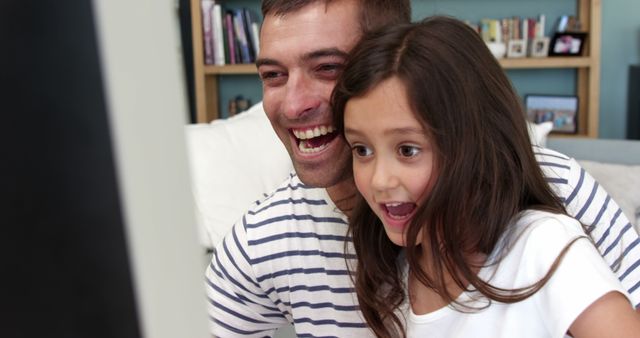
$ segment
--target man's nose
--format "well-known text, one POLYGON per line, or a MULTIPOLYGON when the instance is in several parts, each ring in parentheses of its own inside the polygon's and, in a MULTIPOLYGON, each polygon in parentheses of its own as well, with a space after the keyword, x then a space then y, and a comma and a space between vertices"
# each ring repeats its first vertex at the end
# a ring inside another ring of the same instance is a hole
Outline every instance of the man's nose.
POLYGON ((301 72, 290 74, 286 86, 286 92, 284 106, 284 113, 288 119, 298 119, 315 111, 320 107, 321 103, 320 97, 321 93, 314 87, 314 79, 301 72))

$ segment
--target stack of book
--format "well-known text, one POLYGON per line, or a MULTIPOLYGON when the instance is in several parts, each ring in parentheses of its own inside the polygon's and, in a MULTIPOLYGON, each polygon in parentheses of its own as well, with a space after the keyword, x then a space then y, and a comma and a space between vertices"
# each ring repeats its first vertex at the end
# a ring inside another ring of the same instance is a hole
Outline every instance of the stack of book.
POLYGON ((514 16, 510 18, 494 19, 481 19, 478 29, 482 37, 485 42, 500 42, 507 43, 511 40, 531 40, 535 38, 544 36, 545 19, 545 15, 541 15, 537 18, 525 18, 514 16))
POLYGON ((517 16, 499 19, 482 19, 478 25, 474 25, 468 22, 480 35, 490 48, 496 49, 495 45, 502 45, 501 50, 506 50, 506 56, 511 58, 526 57, 546 57, 548 52, 549 38, 545 36, 545 15, 541 14, 536 18, 524 18, 517 16))
POLYGON ((259 50, 259 23, 256 16, 248 8, 230 9, 223 8, 221 4, 217 1, 211 0, 201 0, 202 23, 205 64, 212 65, 243 64, 247 64, 254 63, 259 50))

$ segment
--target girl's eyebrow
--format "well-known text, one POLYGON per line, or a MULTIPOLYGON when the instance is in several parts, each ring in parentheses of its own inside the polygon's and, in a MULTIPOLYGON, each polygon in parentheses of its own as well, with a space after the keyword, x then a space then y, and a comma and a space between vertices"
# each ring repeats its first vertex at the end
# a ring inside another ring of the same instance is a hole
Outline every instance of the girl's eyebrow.
POLYGON ((359 135, 362 133, 358 130, 350 128, 345 128, 344 130, 344 134, 359 135))
MULTIPOLYGON (((393 135, 400 134, 398 135, 414 134, 422 136, 426 136, 426 132, 422 128, 410 127, 400 127, 396 128, 391 128, 384 130, 383 134, 388 135, 393 135)), ((359 136, 363 134, 363 132, 359 130, 351 128, 344 128, 344 134, 347 135, 359 136)))
POLYGON ((391 128, 384 131, 384 134, 411 134, 426 135, 425 131, 421 128, 411 127, 399 127, 397 128, 391 128))

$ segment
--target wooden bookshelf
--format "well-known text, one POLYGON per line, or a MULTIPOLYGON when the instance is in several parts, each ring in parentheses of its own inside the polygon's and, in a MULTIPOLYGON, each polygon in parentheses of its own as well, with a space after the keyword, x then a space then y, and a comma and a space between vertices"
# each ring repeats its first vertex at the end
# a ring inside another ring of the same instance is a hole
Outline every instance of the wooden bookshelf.
MULTIPOLYGON (((579 109, 578 114, 578 130, 577 134, 569 136, 597 138, 598 134, 599 114, 600 53, 601 43, 601 0, 577 0, 577 16, 582 24, 583 30, 589 33, 584 50, 584 56, 578 57, 517 58, 505 58, 498 60, 505 69, 540 69, 569 68, 576 69, 576 94, 578 98, 579 109)), ((200 0, 191 0, 191 4, 194 58, 194 75, 196 98, 196 114, 198 123, 205 123, 219 118, 218 103, 218 76, 225 75, 258 74, 254 64, 215 66, 204 64, 200 6, 200 0)))

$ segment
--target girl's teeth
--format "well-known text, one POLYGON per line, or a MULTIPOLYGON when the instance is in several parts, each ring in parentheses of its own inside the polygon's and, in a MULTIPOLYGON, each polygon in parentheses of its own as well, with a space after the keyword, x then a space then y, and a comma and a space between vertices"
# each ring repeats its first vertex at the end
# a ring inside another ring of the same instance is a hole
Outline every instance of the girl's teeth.
POLYGON ((401 218, 406 216, 410 214, 415 209, 416 205, 413 203, 394 202, 392 203, 386 203, 385 206, 389 215, 394 218, 401 218))

